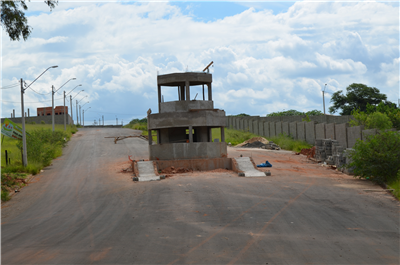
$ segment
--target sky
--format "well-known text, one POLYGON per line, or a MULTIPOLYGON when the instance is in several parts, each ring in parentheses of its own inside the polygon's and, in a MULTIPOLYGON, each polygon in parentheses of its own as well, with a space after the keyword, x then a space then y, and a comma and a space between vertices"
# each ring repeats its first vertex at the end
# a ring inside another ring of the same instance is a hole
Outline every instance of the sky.
MULTIPOLYGON (((27 41, 11 41, 5 31, 1 30, 1 94, 2 100, 1 117, 9 117, 15 108, 17 118, 21 115, 21 97, 18 82, 22 77, 28 85, 50 66, 59 65, 45 72, 25 93, 25 109, 29 108, 31 115, 36 115, 36 107, 51 106, 51 86, 57 89, 74 77, 55 94, 55 106, 63 105, 63 90, 73 96, 74 112, 76 99, 85 111, 85 125, 92 124, 104 115, 106 124, 126 123, 135 118, 143 118, 150 107, 153 113, 158 113, 157 96, 157 75, 179 72, 201 71, 213 60, 211 67, 214 107, 225 111, 228 116, 243 113, 262 116, 272 112, 294 109, 300 111, 323 110, 322 90, 326 87, 325 100, 327 114, 332 93, 343 90, 352 83, 362 83, 377 88, 388 97, 389 101, 397 103, 399 98, 399 5, 397 1, 308 1, 286 2, 260 1, 229 2, 147 1, 61 1, 52 12, 41 0, 28 2, 27 18, 33 32, 27 41)), ((164 102, 177 100, 176 88, 163 88, 164 102)))

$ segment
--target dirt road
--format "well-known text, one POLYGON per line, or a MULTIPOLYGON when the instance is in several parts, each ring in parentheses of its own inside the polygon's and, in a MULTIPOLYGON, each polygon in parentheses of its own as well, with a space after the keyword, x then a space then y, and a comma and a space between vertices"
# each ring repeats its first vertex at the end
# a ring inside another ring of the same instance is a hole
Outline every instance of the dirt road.
POLYGON ((128 138, 114 143, 113 139, 103 137, 133 134, 131 129, 80 129, 65 149, 65 153, 10 201, 2 205, 2 264, 186 264, 190 263, 211 264, 399 264, 399 203, 386 193, 365 191, 379 188, 366 181, 362 181, 306 161, 305 157, 293 155, 289 152, 229 148, 228 152, 230 157, 252 156, 256 163, 270 161, 272 176, 263 178, 242 178, 229 171, 183 173, 158 182, 132 182, 130 174, 119 172, 128 166, 128 154, 137 159, 148 157, 147 142, 137 138, 128 138))

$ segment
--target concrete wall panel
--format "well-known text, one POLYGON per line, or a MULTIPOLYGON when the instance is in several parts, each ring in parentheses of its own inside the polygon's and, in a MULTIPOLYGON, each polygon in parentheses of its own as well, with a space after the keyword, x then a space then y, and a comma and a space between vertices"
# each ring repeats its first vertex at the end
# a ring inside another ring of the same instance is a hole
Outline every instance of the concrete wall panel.
POLYGON ((361 140, 362 138, 362 132, 364 128, 364 126, 356 126, 352 127, 348 127, 347 130, 347 134, 348 148, 353 148, 357 140, 361 140))
POLYGON ((297 139, 297 122, 293 122, 289 123, 289 134, 293 139, 297 139))
POLYGON ((363 130, 362 133, 362 140, 366 140, 368 136, 372 135, 376 135, 378 130, 376 129, 366 129, 368 130, 363 130))
POLYGON ((264 123, 263 119, 260 119, 258 123, 259 128, 258 126, 258 132, 260 136, 264 136, 264 123))
POLYGON ((264 129, 263 133, 264 132, 263 136, 266 138, 269 138, 270 137, 270 133, 269 122, 263 122, 264 129))
POLYGON ((273 122, 270 122, 269 125, 270 129, 269 127, 270 131, 270 137, 272 137, 276 136, 276 131, 275 126, 276 128, 275 124, 277 123, 273 122))
MULTIPOLYGON (((35 116, 25 117, 25 123, 28 124, 34 122, 37 124, 40 124, 42 120, 43 121, 47 124, 52 124, 52 118, 51 114, 46 116, 35 116)), ((64 116, 63 114, 61 115, 56 115, 54 116, 55 122, 55 124, 64 124, 64 116)), ((22 122, 22 117, 19 117, 15 118, 7 118, 10 120, 14 122, 15 123, 21 124, 22 122)), ((67 114, 66 120, 67 124, 72 124, 72 120, 69 114, 67 114)), ((86 123, 88 124, 92 124, 94 120, 90 120, 86 119, 86 123)), ((0 123, 4 123, 4 118, 2 118, 0 123)), ((75 117, 76 117, 76 113, 73 113, 75 117)), ((83 124, 83 119, 82 122, 83 124)))
POLYGON ((282 122, 282 132, 284 135, 289 136, 289 123, 287 122, 282 122))
POLYGON ((326 139, 330 139, 334 140, 336 139, 335 128, 335 123, 330 123, 326 124, 325 128, 326 128, 325 132, 326 136, 326 139))
POLYGON ((325 130, 326 124, 324 123, 319 123, 315 125, 316 135, 316 139, 326 139, 326 135, 325 130))
POLYGON ((278 137, 281 133, 282 135, 282 122, 277 122, 276 125, 276 134, 278 137))
POLYGON ((305 122, 297 122, 297 139, 300 140, 304 141, 306 140, 305 129, 305 122))
POLYGON ((348 148, 347 131, 348 125, 349 127, 348 123, 345 123, 341 124, 335 124, 335 133, 336 139, 342 147, 348 148))
POLYGON ((253 130, 254 132, 253 133, 257 135, 259 135, 259 134, 258 130, 259 132, 258 119, 257 119, 253 121, 253 130))
POLYGON ((305 125, 305 134, 306 142, 310 144, 314 145, 315 143, 316 136, 315 121, 310 121, 312 122, 306 122, 305 125))

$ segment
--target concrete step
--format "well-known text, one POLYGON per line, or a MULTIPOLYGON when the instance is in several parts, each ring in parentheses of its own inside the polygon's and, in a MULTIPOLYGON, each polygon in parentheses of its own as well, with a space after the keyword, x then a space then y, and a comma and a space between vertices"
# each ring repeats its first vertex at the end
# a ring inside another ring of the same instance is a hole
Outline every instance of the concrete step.
POLYGON ((239 170, 244 172, 244 176, 247 177, 264 177, 266 176, 265 173, 260 171, 255 168, 253 163, 252 162, 249 157, 242 157, 238 158, 234 158, 238 166, 238 168, 239 170))
POLYGON ((137 162, 138 176, 138 181, 147 181, 160 180, 160 176, 155 175, 155 171, 153 161, 139 161, 137 162))

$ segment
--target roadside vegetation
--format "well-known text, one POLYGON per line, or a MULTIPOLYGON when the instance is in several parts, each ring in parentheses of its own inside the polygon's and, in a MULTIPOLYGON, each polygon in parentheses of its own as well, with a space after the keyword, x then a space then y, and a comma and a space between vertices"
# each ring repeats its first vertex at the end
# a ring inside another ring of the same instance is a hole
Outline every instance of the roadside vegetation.
POLYGON ((400 131, 400 109, 395 106, 397 105, 381 102, 376 106, 369 104, 367 104, 365 112, 359 109, 353 110, 352 113, 354 119, 350 121, 350 126, 355 126, 364 125, 366 129, 375 129, 384 130, 394 128, 400 131))
POLYGON ((303 115, 312 116, 316 116, 323 115, 323 113, 321 111, 317 110, 313 110, 306 112, 302 112, 295 110, 286 110, 288 111, 273 112, 266 115, 267 117, 284 116, 299 116, 303 115))
POLYGON ((351 161, 346 167, 348 168, 352 168, 356 177, 368 179, 379 184, 386 184, 396 190, 397 197, 399 196, 400 166, 400 136, 399 132, 387 131, 374 135, 370 135, 365 141, 357 140, 353 150, 349 154, 351 161))
POLYGON ((55 132, 52 131, 52 125, 40 124, 26 124, 27 138, 27 150, 28 166, 23 168, 22 159, 22 141, 6 137, 2 137, 1 152, 1 195, 2 201, 8 200, 10 191, 21 187, 25 185, 24 180, 28 174, 34 175, 40 172, 41 169, 51 164, 53 159, 62 155, 62 149, 70 139, 71 135, 78 131, 74 125, 67 126, 67 131, 64 131, 64 125, 55 125, 55 132), (5 151, 7 150, 8 158, 10 163, 6 163, 5 151))

